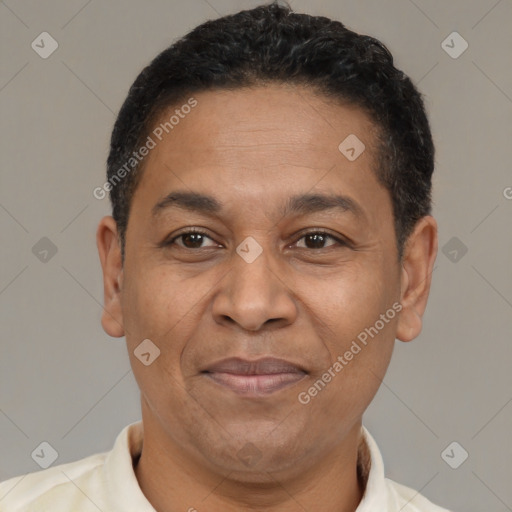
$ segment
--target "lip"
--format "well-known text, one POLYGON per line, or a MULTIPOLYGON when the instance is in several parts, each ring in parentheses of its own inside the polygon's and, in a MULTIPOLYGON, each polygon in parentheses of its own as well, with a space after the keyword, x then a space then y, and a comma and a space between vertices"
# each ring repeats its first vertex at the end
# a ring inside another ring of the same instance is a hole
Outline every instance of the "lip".
POLYGON ((229 389, 235 393, 247 396, 258 396, 270 394, 293 385, 303 379, 308 374, 301 366, 282 359, 267 357, 251 361, 235 357, 221 360, 200 372, 218 384, 229 389))

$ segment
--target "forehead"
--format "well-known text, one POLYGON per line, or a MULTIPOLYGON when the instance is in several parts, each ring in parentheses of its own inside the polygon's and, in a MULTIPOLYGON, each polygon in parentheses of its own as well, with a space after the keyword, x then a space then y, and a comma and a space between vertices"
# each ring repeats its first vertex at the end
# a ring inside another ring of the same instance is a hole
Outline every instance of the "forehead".
POLYGON ((373 172, 375 164, 375 126, 366 114, 356 106, 341 104, 301 87, 285 85, 269 86, 204 92, 192 95, 197 103, 193 109, 180 109, 181 103, 168 109, 156 123, 150 135, 155 140, 155 146, 146 158, 138 195, 153 202, 152 207, 174 189, 206 193, 214 191, 225 196, 221 202, 228 204, 233 197, 244 198, 247 209, 264 200, 278 204, 282 211, 284 197, 313 191, 334 192, 346 195, 354 194, 358 189, 363 203, 376 199, 371 194, 380 187, 373 172), (364 147, 357 159, 351 160, 339 149, 347 149, 346 140, 359 152, 364 147), (172 125, 168 122, 174 114, 172 125), (161 141, 155 134, 161 134, 161 141))
MULTIPOLYGON (((235 153, 248 166, 261 167, 261 157, 268 153, 272 158, 270 164, 285 163, 302 167, 318 167, 320 152, 325 159, 335 159, 339 157, 339 144, 350 135, 354 135, 364 142, 367 150, 364 159, 368 161, 372 158, 376 127, 367 115, 357 106, 339 102, 318 94, 307 88, 283 84, 275 84, 265 86, 204 92, 193 95, 198 105, 182 119, 173 118, 179 123, 168 132, 163 133, 163 141, 156 140, 158 146, 149 159, 170 150, 176 156, 187 152, 187 162, 193 167, 202 162, 203 152, 214 154, 219 163, 229 163, 235 153)), ((182 104, 178 104, 169 108, 156 123, 155 130, 164 125, 182 104)))

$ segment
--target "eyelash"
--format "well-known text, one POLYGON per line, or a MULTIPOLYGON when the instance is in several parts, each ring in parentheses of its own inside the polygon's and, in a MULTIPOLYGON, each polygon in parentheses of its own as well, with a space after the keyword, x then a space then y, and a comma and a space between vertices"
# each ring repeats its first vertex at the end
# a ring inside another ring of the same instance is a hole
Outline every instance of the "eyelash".
MULTIPOLYGON (((347 241, 330 234, 327 232, 320 230, 311 230, 304 233, 299 237, 295 243, 309 235, 323 235, 333 240, 340 246, 348 246, 349 244, 347 241)), ((186 231, 182 232, 168 240, 164 241, 161 245, 165 247, 173 245, 177 239, 189 234, 196 234, 201 235, 208 238, 213 241, 215 241, 206 233, 196 228, 191 228, 186 231)), ((193 251, 197 251, 203 249, 207 249, 207 247, 193 248, 189 248, 182 246, 177 246, 183 249, 193 251)), ((328 246, 321 248, 316 249, 312 249, 305 247, 301 249, 308 249, 312 251, 319 251, 328 249, 334 246, 328 246)))

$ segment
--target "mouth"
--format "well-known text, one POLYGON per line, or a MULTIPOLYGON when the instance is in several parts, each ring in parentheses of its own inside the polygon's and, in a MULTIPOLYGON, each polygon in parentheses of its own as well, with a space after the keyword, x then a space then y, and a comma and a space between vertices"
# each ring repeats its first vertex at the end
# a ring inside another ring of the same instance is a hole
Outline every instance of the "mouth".
POLYGON ((201 372, 205 376, 221 386, 229 389, 237 394, 248 396, 262 396, 271 394, 295 384, 307 377, 307 372, 300 366, 284 360, 275 358, 264 358, 253 361, 246 360, 239 358, 228 358, 212 365, 201 372))

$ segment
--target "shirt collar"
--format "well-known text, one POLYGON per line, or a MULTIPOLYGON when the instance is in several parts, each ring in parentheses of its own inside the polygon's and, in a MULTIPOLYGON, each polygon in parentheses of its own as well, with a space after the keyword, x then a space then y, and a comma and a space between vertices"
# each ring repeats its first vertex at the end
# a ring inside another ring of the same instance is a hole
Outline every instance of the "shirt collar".
POLYGON ((378 509, 384 512, 388 509, 384 508, 388 503, 388 491, 385 480, 384 465, 380 451, 375 441, 366 428, 362 425, 362 433, 361 442, 359 447, 358 466, 366 483, 365 490, 362 499, 355 512, 373 512, 378 509))
POLYGON ((134 459, 138 457, 142 451, 143 437, 143 422, 139 421, 128 425, 120 432, 116 440, 113 448, 106 458, 104 467, 107 489, 108 499, 111 500, 109 509, 114 510, 136 510, 139 512, 156 512, 141 490, 133 468, 134 459))

